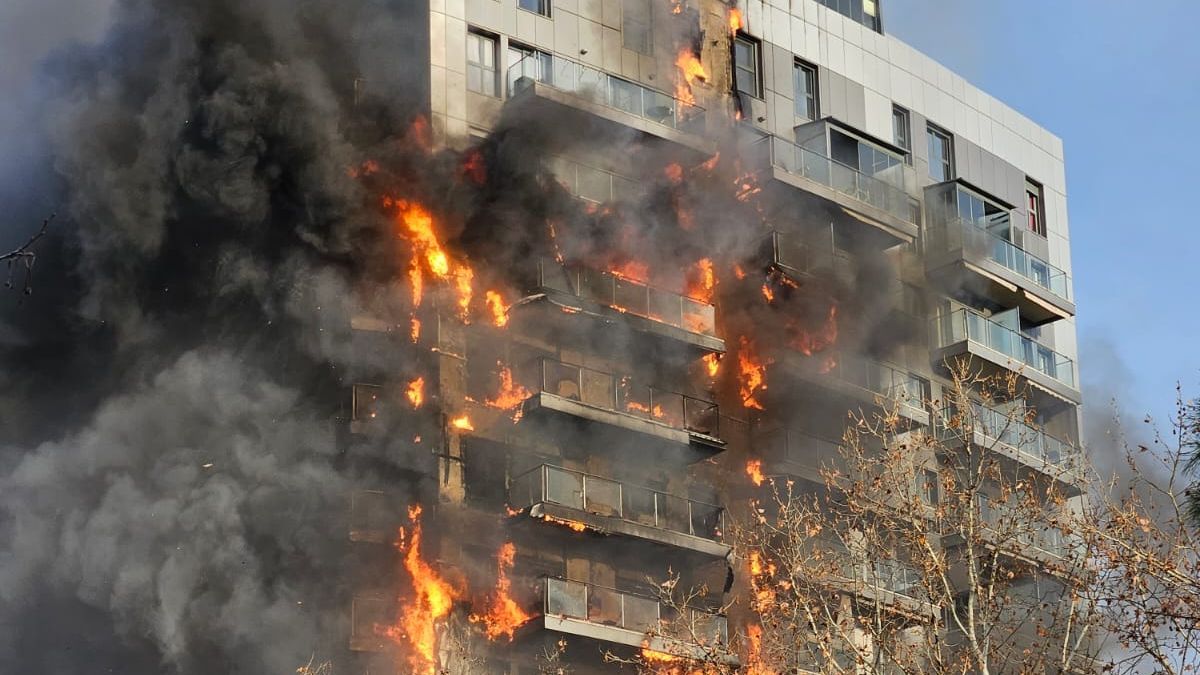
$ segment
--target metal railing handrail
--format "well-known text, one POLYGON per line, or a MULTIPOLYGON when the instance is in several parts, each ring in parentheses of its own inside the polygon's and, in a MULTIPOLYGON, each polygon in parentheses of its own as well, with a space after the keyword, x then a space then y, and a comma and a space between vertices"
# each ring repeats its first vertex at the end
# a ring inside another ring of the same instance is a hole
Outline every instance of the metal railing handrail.
POLYGON ((724 507, 722 506, 668 493, 648 487, 634 484, 547 463, 543 463, 513 478, 512 482, 514 486, 526 477, 540 471, 543 475, 539 497, 543 500, 574 508, 574 505, 551 500, 547 477, 549 469, 582 477, 582 506, 585 511, 588 505, 587 480, 592 479, 617 485, 620 492, 615 506, 618 510, 617 517, 626 518, 624 492, 626 488, 647 492, 655 496, 655 528, 678 532, 681 531, 661 522, 657 497, 679 500, 688 503, 688 531, 682 533, 715 541, 720 540, 720 535, 724 530, 724 507), (695 525, 695 513, 692 506, 698 506, 710 509, 719 518, 715 528, 717 537, 699 533, 695 525))
MULTIPOLYGON (((545 590, 543 594, 543 612, 548 615, 576 618, 593 623, 597 623, 590 615, 592 591, 597 590, 613 594, 621 600, 620 614, 617 626, 626 630, 634 630, 628 624, 625 603, 626 597, 653 604, 655 609, 653 618, 655 623, 662 623, 664 606, 659 598, 639 593, 620 590, 589 582, 583 582, 558 576, 547 576, 542 579, 545 590), (574 586, 583 590, 583 598, 584 616, 575 616, 550 611, 551 596, 549 589, 552 582, 557 582, 567 586, 574 586)), ((718 631, 717 640, 722 643, 728 641, 728 626, 727 617, 722 614, 690 606, 683 606, 680 610, 688 612, 693 617, 700 615, 715 620, 718 631)), ((644 632, 638 627, 638 632, 644 632)))
MULTIPOLYGON (((1056 466, 1064 466, 1073 462, 1078 452, 1077 446, 1047 433, 1043 430, 976 401, 972 401, 973 411, 968 428, 970 432, 978 432, 988 439, 1008 446, 1023 454, 1042 460, 1056 466), (1005 437, 1011 428, 1015 428, 1019 437, 1014 442, 1005 437), (1054 459, 1049 449, 1051 445, 1058 447, 1058 460, 1054 459), (995 424, 991 420, 1002 420, 1001 424, 995 424), (1031 451, 1031 442, 1027 439, 1033 439, 1032 448, 1038 451, 1031 451), (982 418, 982 423, 975 422, 982 418)), ((939 426, 946 432, 955 431, 947 422, 959 414, 954 404, 948 403, 941 408, 938 416, 939 426)))
POLYGON ((645 418, 677 428, 713 436, 719 435, 719 407, 716 402, 650 385, 637 385, 636 389, 644 392, 647 396, 645 405, 636 399, 626 400, 624 407, 620 406, 621 392, 631 390, 630 377, 574 364, 543 356, 539 358, 541 373, 540 391, 560 395, 548 386, 548 365, 576 371, 576 396, 580 402, 627 414, 644 413, 645 418), (583 379, 585 373, 591 373, 612 380, 607 401, 599 402, 585 400, 584 394, 586 390, 583 379), (689 420, 689 401, 713 413, 711 429, 694 427, 689 420), (671 424, 665 410, 655 402, 655 392, 666 398, 678 397, 680 404, 678 424, 671 424))
MULTIPOLYGON (((1040 287, 1066 300, 1071 301, 1071 277, 1067 272, 1052 264, 1044 258, 989 230, 977 222, 957 216, 947 220, 934 223, 934 235, 939 228, 945 230, 944 237, 952 227, 957 227, 965 234, 973 233, 983 237, 982 241, 1002 246, 1005 252, 1015 252, 1011 256, 1005 255, 1003 260, 997 258, 994 248, 987 251, 989 259, 1031 281, 1040 287), (1044 282, 1035 272, 1033 262, 1040 264, 1047 270, 1044 282), (1055 279, 1060 279, 1064 282, 1056 288, 1055 279), (1019 260, 1026 260, 1025 264, 1021 264, 1019 260)), ((960 248, 965 248, 966 242, 960 242, 960 248)))
POLYGON ((556 261, 551 262, 549 258, 542 258, 540 262, 562 267, 569 270, 589 271, 615 278, 662 293, 677 296, 706 306, 715 307, 714 303, 687 294, 672 290, 616 272, 603 270, 578 263, 560 263, 556 261))
POLYGON ((517 93, 522 79, 529 78, 557 90, 580 95, 601 105, 634 115, 655 123, 675 129, 690 121, 703 119, 704 109, 672 94, 576 61, 554 54, 539 52, 526 55, 507 69, 507 84, 510 97, 517 93), (638 110, 621 106, 615 84, 627 89, 627 93, 638 92, 638 110), (544 62, 549 64, 550 73, 542 73, 544 62), (647 108, 647 95, 652 103, 663 103, 647 108))
POLYGON ((771 163, 790 173, 811 180, 859 201, 886 212, 910 224, 918 225, 913 209, 918 202, 901 187, 836 160, 829 156, 777 136, 764 136, 769 142, 771 163), (792 148, 792 161, 790 165, 780 158, 776 144, 792 148), (845 186, 835 179, 836 171, 846 172, 853 180, 845 186))
POLYGON ((1035 339, 1009 327, 994 321, 988 317, 969 308, 961 307, 942 313, 933 319, 937 346, 946 347, 965 339, 995 350, 1071 387, 1075 387, 1074 360, 1035 339), (1041 350, 1054 357, 1054 364, 1049 369, 1040 363, 1035 354, 1026 353, 1025 349, 1041 350), (1012 345, 1005 345, 994 339, 996 335, 1009 336, 1009 340, 1015 340, 1023 348, 1019 351, 1012 345), (956 318, 961 315, 963 331, 959 337, 954 331, 956 318), (980 328, 972 330, 973 321, 982 324, 980 328))

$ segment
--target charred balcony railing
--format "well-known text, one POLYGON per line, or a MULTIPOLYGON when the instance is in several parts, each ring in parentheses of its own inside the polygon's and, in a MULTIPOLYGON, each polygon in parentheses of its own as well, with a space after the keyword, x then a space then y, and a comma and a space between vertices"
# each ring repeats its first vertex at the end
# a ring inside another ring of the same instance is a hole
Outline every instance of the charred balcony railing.
POLYGON ((510 489, 510 501, 513 507, 522 508, 546 502, 603 516, 619 518, 644 525, 716 541, 721 539, 723 531, 724 508, 668 494, 649 488, 631 485, 594 475, 550 465, 542 465, 513 479, 510 489))
POLYGON ((538 52, 526 56, 507 70, 508 95, 512 96, 537 83, 567 93, 589 102, 624 112, 669 128, 691 133, 701 133, 704 129, 704 110, 666 93, 553 54, 538 52))
POLYGON ((562 292, 624 312, 666 324, 687 331, 716 338, 715 309, 713 305, 681 294, 665 290, 615 274, 579 266, 565 265, 544 258, 538 265, 539 287, 562 292))
POLYGON ((838 193, 888 214, 893 217, 914 226, 919 224, 919 204, 901 187, 841 163, 829 157, 781 138, 771 136, 755 142, 765 142, 769 144, 772 165, 790 173, 831 189, 838 193))
POLYGON ((1071 280, 1067 273, 1032 253, 1023 249, 1016 244, 988 230, 982 225, 972 221, 959 218, 952 218, 944 222, 935 222, 930 228, 930 242, 941 251, 960 251, 966 256, 977 259, 986 258, 1066 301, 1072 301, 1071 280))
POLYGON ((640 187, 638 182, 626 176, 578 162, 566 157, 557 157, 550 161, 553 172, 558 181, 573 195, 589 202, 601 204, 628 199, 638 194, 640 187))
POLYGON ((704 646, 712 648, 728 644, 728 625, 725 617, 694 608, 677 609, 663 605, 656 599, 585 583, 558 578, 546 578, 545 583, 544 611, 546 615, 622 629, 637 634, 639 641, 649 634, 670 639, 672 626, 682 623, 692 628, 688 633, 704 641, 704 646))
POLYGON ((539 362, 539 381, 535 382, 540 391, 584 404, 657 422, 673 428, 717 438, 719 434, 719 409, 717 403, 650 386, 635 384, 630 376, 620 376, 543 357, 539 362))
POLYGON ((936 347, 945 348, 964 342, 974 342, 997 352, 1023 365, 1073 389, 1075 385, 1074 361, 1029 337, 973 311, 963 308, 945 313, 934 319, 934 339, 936 347))
POLYGON ((1020 418, 988 407, 973 401, 971 412, 960 412, 953 404, 943 407, 937 419, 937 427, 942 439, 952 438, 969 441, 971 433, 978 433, 987 440, 1004 444, 1035 461, 1025 463, 1035 465, 1040 462, 1062 470, 1068 470, 1076 467, 1080 454, 1076 447, 1026 423, 1020 418))
POLYGON ((923 408, 931 396, 930 384, 928 380, 898 368, 870 359, 840 354, 833 357, 836 362, 826 372, 833 377, 878 396, 885 400, 898 402, 914 408, 923 408))

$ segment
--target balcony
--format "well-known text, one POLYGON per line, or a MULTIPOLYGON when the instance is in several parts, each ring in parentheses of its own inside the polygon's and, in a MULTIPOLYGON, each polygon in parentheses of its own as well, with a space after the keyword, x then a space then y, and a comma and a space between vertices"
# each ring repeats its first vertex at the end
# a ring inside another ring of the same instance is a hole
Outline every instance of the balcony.
POLYGON ((946 358, 963 355, 975 356, 1003 370, 1015 371, 1032 384, 1061 398, 1076 404, 1082 400, 1076 384, 1073 360, 1023 334, 967 308, 961 308, 943 314, 933 320, 934 366, 944 366, 946 358))
POLYGON ((919 202, 906 192, 901 174, 880 173, 872 175, 840 162, 821 152, 795 144, 787 140, 771 136, 754 141, 748 154, 757 154, 760 146, 767 154, 772 177, 781 184, 800 189, 829 201, 851 212, 853 217, 885 235, 890 242, 913 242, 917 236, 920 219, 919 202))
POLYGON ((542 465, 514 479, 510 488, 510 503, 514 508, 527 509, 530 517, 574 521, 596 531, 623 535, 721 558, 730 553, 731 547, 721 542, 724 513, 723 508, 646 488, 551 465, 542 465))
POLYGON ((813 541, 812 560, 818 563, 827 561, 829 565, 817 570, 818 583, 850 593, 870 601, 877 601, 907 613, 927 617, 931 616, 938 610, 929 600, 924 587, 924 578, 920 570, 912 565, 899 560, 873 557, 863 552, 852 552, 840 541, 821 538, 813 541))
POLYGON ((725 344, 716 334, 715 307, 711 304, 614 274, 575 265, 564 265, 544 258, 538 265, 538 290, 576 309, 589 309, 608 319, 622 320, 638 331, 664 338, 679 341, 706 351, 724 352, 725 344))
POLYGON ((721 654, 721 660, 730 665, 738 665, 737 655, 724 650, 729 641, 727 620, 722 616, 697 609, 683 609, 683 615, 655 599, 580 582, 548 577, 545 581, 544 608, 544 627, 549 630, 639 648, 643 647, 667 654, 696 659, 711 657, 715 653, 721 654), (692 627, 697 637, 703 636, 703 644, 669 636, 671 629, 681 622, 692 627))
MULTIPOLYGON (((909 421, 919 425, 928 425, 929 413, 925 406, 932 396, 929 381, 906 371, 871 359, 845 354, 824 352, 809 356, 790 351, 784 362, 801 378, 843 395, 848 398, 873 405, 881 404, 909 421)), ((838 403, 842 416, 847 408, 838 403)))
POLYGON ((974 402, 972 413, 959 415, 951 405, 943 408, 936 420, 937 432, 942 442, 971 443, 999 453, 1008 458, 1063 482, 1073 493, 1079 480, 1081 454, 1078 448, 1025 423, 1019 418, 974 402), (971 428, 964 430, 960 425, 965 422, 971 428))
POLYGON ((507 75, 509 98, 519 105, 536 104, 598 118, 619 127, 631 128, 707 155, 716 153, 716 144, 705 137, 705 110, 668 94, 556 55, 540 52, 525 57, 509 68, 507 75))
POLYGON ((719 451, 725 445, 719 436, 719 410, 716 403, 675 392, 635 383, 631 376, 620 376, 543 357, 538 362, 536 378, 522 378, 533 385, 536 393, 523 403, 523 415, 533 415, 544 410, 652 436, 667 441, 719 451))
POLYGON ((979 288, 998 304, 1007 307, 1018 307, 1022 315, 1037 325, 1075 315, 1070 276, 1046 261, 1044 256, 1018 246, 1017 239, 1040 240, 1042 250, 1047 246, 1044 239, 1032 233, 1015 230, 1012 225, 1011 209, 981 195, 958 183, 948 183, 929 188, 927 193, 930 215, 926 264, 931 276, 954 288, 979 288))
MULTIPOLYGON (((1075 564, 1071 559, 1075 542, 1060 529, 1045 520, 1035 521, 1038 517, 1026 510, 991 499, 985 493, 975 494, 975 502, 982 528, 979 537, 979 543, 986 547, 996 550, 1015 558, 1033 562, 1045 571, 1047 565, 1075 564)), ((967 544, 962 531, 944 532, 941 539, 944 546, 950 548, 967 544)), ((1073 570, 1061 570, 1069 573, 1073 570)))

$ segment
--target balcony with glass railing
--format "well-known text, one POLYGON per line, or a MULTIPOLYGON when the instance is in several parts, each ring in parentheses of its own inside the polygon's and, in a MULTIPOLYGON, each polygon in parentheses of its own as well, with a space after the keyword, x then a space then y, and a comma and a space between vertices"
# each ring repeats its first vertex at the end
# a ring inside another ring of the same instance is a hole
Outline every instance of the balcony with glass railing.
POLYGON ((537 361, 535 371, 523 373, 521 379, 525 387, 535 391, 535 395, 524 403, 525 413, 541 410, 550 410, 686 444, 723 445, 719 438, 719 411, 717 403, 681 393, 639 383, 631 376, 619 375, 542 357, 537 361))
POLYGON ((538 269, 538 285, 540 290, 556 292, 594 303, 640 320, 636 327, 667 337, 684 341, 701 348, 713 351, 724 351, 724 342, 716 334, 715 308, 712 304, 619 275, 576 265, 565 265, 549 259, 541 259, 538 269))
POLYGON ((1045 521, 1045 517, 1038 514, 1033 514, 1004 502, 991 499, 987 494, 976 494, 975 501, 980 520, 986 529, 985 536, 991 539, 990 543, 1000 549, 1008 549, 1015 553, 1059 560, 1064 558, 1070 553, 1071 541, 1060 528, 1045 521))
POLYGON ((528 94, 551 99, 558 103, 599 115, 614 122, 629 126, 632 121, 643 131, 708 152, 716 147, 701 137, 705 129, 705 110, 670 94, 554 54, 536 52, 523 58, 508 69, 507 82, 510 99, 528 94))
MULTIPOLYGON (((980 194, 956 181, 928 187, 926 199, 929 212, 927 265, 933 274, 941 275, 945 269, 962 268, 982 278, 983 285, 975 284, 979 288, 987 288, 1003 306, 1020 306, 1023 315, 1040 323, 1062 318, 1074 314, 1071 280, 1067 272, 1047 262, 1048 243, 1044 237, 1013 226, 1012 209, 980 194), (1036 300, 1028 298, 1025 293, 1032 293, 1036 300)), ((953 278, 952 283, 961 284, 962 278, 953 278)))
POLYGON ((978 402, 973 402, 971 413, 960 413, 955 406, 946 406, 940 411, 937 424, 940 436, 944 439, 972 440, 978 445, 1007 448, 1011 456, 1028 466, 1050 473, 1056 477, 1065 477, 1078 469, 1080 453, 1076 446, 1056 438, 1024 422, 1021 417, 988 407, 978 402))
POLYGON ((943 356, 956 351, 966 351, 992 362, 1005 369, 1015 371, 1066 398, 1078 403, 1080 394, 1077 390, 1073 360, 1023 334, 970 309, 960 308, 942 314, 933 320, 933 342, 936 349, 943 350, 943 356), (973 344, 987 349, 973 349, 973 344))
POLYGON ((558 520, 570 520, 600 531, 613 532, 722 557, 730 551, 729 546, 722 543, 724 511, 722 507, 635 485, 560 467, 543 464, 513 479, 510 488, 510 505, 535 517, 548 517, 558 520))
POLYGON ((819 352, 810 356, 795 351, 788 357, 801 377, 825 385, 831 385, 858 399, 895 408, 897 412, 910 421, 922 425, 929 424, 929 414, 925 407, 931 396, 930 382, 926 379, 902 369, 871 359, 841 352, 819 352))
POLYGON ((657 651, 687 658, 714 657, 731 665, 738 663, 736 655, 726 650, 729 641, 727 618, 714 613, 694 608, 677 609, 661 604, 658 599, 587 583, 558 578, 546 578, 544 590, 544 621, 546 629, 593 639, 657 651), (674 637, 672 633, 686 633, 686 637, 674 637), (678 631, 679 626, 687 626, 687 631, 678 631))
POLYGON ((769 151, 771 166, 784 172, 784 177, 776 173, 777 178, 791 177, 803 181, 802 187, 809 189, 815 186, 814 193, 832 200, 865 216, 883 220, 890 234, 908 242, 916 238, 920 215, 919 202, 906 192, 903 185, 897 185, 890 180, 891 174, 870 175, 850 166, 841 163, 824 154, 780 138, 771 136, 760 139, 754 144, 765 143, 769 151))

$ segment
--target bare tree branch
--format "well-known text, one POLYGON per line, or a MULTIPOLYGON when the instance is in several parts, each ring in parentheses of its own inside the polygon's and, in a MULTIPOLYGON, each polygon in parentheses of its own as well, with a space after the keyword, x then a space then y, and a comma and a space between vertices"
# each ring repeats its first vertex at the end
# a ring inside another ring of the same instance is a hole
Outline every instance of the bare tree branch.
POLYGON ((15 263, 20 260, 25 267, 24 293, 29 295, 32 291, 31 284, 33 267, 36 260, 36 254, 32 249, 33 245, 45 235, 51 222, 57 215, 53 213, 43 220, 41 227, 29 240, 19 247, 5 254, 0 254, 0 262, 8 262, 8 274, 5 284, 5 288, 12 288, 15 263))

